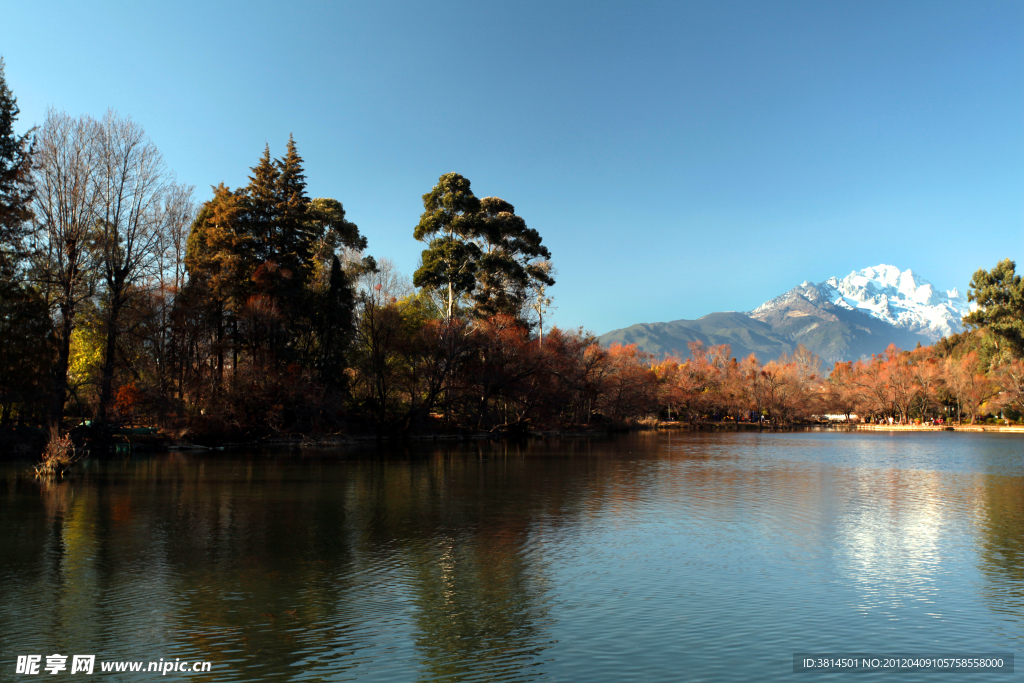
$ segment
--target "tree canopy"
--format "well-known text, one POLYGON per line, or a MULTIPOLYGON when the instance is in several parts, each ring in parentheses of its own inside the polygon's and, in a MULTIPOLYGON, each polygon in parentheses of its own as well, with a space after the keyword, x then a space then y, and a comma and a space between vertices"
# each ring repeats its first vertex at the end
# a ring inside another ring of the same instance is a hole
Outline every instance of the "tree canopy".
POLYGON ((969 301, 975 302, 978 308, 964 317, 964 324, 974 328, 987 328, 997 337, 997 346, 1000 339, 1013 354, 1020 355, 1024 350, 1024 278, 1015 273, 1015 262, 1009 259, 1003 259, 990 272, 980 268, 973 276, 968 294, 969 301))
POLYGON ((528 227, 524 219, 516 214, 512 204, 498 197, 476 198, 471 189, 470 181, 459 174, 451 173, 442 176, 433 190, 423 196, 424 212, 414 231, 414 238, 428 242, 428 248, 422 252, 422 263, 414 276, 414 285, 440 293, 444 317, 451 320, 460 298, 472 296, 474 315, 481 319, 500 313, 522 319, 531 302, 533 288, 554 285, 549 262, 550 254, 537 231, 528 227))
POLYGON ((475 297, 477 315, 484 317, 500 313, 515 316, 521 315, 532 286, 553 286, 554 280, 547 265, 551 255, 536 230, 528 227, 524 219, 516 214, 513 205, 497 197, 486 197, 481 200, 481 216, 479 233, 480 259, 476 274, 477 281, 475 297))
POLYGON ((302 159, 290 137, 284 157, 272 160, 268 146, 251 172, 248 185, 233 191, 222 184, 214 188, 214 197, 201 208, 190 230, 185 260, 190 276, 188 301, 205 305, 207 323, 215 335, 218 373, 223 376, 226 352, 230 353, 232 373, 237 378, 241 364, 253 363, 262 368, 293 362, 317 370, 322 380, 334 386, 342 380, 344 350, 352 334, 354 297, 352 279, 361 271, 374 268, 374 261, 368 257, 351 265, 351 272, 345 273, 339 256, 344 250, 359 254, 367 244, 356 225, 347 220, 342 202, 330 198, 308 198, 302 159))
POLYGON ((480 200, 472 193, 470 181, 457 173, 449 173, 442 176, 431 191, 423 195, 424 212, 414 230, 415 240, 428 241, 428 248, 422 252, 422 263, 413 276, 415 286, 441 292, 444 304, 443 316, 449 320, 453 317, 458 299, 463 295, 472 293, 476 283, 475 273, 481 250, 473 240, 478 237, 480 228, 480 200))

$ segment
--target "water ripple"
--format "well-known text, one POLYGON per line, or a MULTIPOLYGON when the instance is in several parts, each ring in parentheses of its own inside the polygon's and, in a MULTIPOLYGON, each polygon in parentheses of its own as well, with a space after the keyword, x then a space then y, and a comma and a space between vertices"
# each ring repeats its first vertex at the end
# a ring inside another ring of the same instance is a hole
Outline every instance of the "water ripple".
POLYGON ((280 681, 789 680, 796 651, 1024 652, 1024 440, 991 435, 773 434, 642 434, 603 441, 452 445, 394 453, 228 453, 214 460, 179 455, 92 462, 79 478, 42 486, 17 475, 17 465, 0 466, 0 653, 95 653, 103 660, 209 660, 214 671, 193 680, 280 681))

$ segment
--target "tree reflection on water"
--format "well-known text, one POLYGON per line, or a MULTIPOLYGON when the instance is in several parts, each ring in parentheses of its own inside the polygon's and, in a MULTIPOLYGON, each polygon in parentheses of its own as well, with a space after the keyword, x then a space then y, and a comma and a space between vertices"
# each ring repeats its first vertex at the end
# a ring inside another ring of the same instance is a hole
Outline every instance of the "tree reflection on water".
POLYGON ((750 648, 751 675, 782 642, 839 642, 892 637, 892 623, 934 641, 949 631, 988 642, 990 629, 1001 628, 1001 641, 1020 642, 1024 612, 1024 499, 1017 455, 998 455, 995 467, 977 441, 901 440, 896 451, 877 438, 800 435, 696 435, 644 433, 615 439, 449 444, 344 452, 242 452, 199 457, 179 453, 92 461, 64 481, 37 482, 12 463, 0 468, 0 644, 6 653, 94 653, 107 660, 209 660, 213 671, 194 680, 329 680, 360 677, 402 680, 513 680, 566 673, 637 677, 633 657, 616 654, 644 650, 644 673, 674 673, 682 660, 711 678, 729 678, 713 648, 750 648), (961 464, 948 472, 935 464, 945 458, 961 464), (936 455, 936 445, 962 451, 936 455))

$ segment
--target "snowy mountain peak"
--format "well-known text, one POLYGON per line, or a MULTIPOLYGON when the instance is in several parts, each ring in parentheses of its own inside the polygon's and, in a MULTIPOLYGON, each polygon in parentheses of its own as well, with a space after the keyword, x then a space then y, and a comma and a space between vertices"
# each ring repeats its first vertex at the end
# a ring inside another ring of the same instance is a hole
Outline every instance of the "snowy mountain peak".
MULTIPOLYGON (((859 310, 873 317, 909 331, 920 334, 935 341, 942 337, 963 331, 962 318, 969 310, 968 303, 956 288, 940 292, 929 282, 908 269, 902 272, 895 266, 882 264, 852 272, 843 278, 832 277, 816 286, 807 281, 791 292, 813 299, 820 297, 828 299, 833 305, 850 310, 859 310)), ((784 298, 780 297, 762 305, 755 312, 764 312, 784 298)))

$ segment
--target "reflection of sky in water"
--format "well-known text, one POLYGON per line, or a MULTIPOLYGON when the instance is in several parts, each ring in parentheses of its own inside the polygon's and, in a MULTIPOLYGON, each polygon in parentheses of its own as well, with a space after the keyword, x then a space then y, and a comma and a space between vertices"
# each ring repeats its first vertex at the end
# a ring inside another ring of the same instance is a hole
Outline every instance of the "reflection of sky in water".
POLYGON ((964 653, 1008 649, 1024 655, 1024 441, 987 435, 715 434, 646 433, 604 441, 458 445, 391 457, 317 457, 229 454, 220 459, 150 458, 88 465, 88 479, 41 487, 0 465, 0 653, 84 648, 120 658, 175 657, 214 660, 218 680, 790 680, 794 651, 964 653))
MULTIPOLYGON (((862 600, 857 608, 876 611, 898 620, 898 609, 913 603, 935 606, 938 588, 937 575, 946 570, 943 555, 943 532, 946 510, 937 492, 941 477, 933 472, 911 471, 875 471, 851 481, 853 488, 846 496, 847 509, 839 514, 836 527, 837 569, 847 576, 862 600)), ((942 616, 931 611, 932 616, 942 616)))

